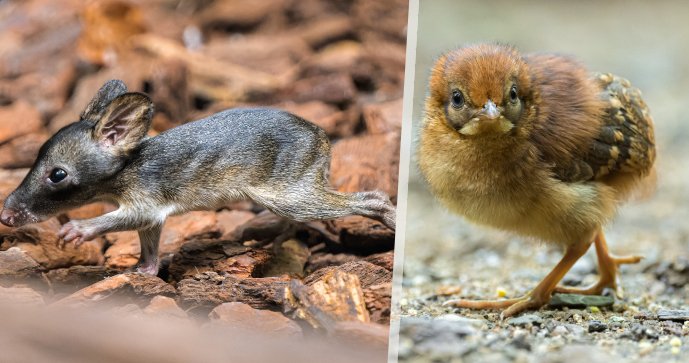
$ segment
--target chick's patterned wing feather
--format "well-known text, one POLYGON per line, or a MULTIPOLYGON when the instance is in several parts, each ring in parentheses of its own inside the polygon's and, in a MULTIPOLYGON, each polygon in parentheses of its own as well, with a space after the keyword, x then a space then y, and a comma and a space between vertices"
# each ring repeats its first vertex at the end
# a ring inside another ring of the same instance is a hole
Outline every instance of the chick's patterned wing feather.
POLYGON ((639 90, 631 86, 628 80, 609 74, 594 74, 594 79, 601 89, 600 96, 605 102, 605 107, 599 132, 590 145, 588 150, 581 159, 575 160, 565 168, 556 168, 557 177, 562 180, 571 182, 603 179, 621 174, 645 175, 649 173, 655 159, 654 133, 652 120, 648 108, 642 98, 639 90))

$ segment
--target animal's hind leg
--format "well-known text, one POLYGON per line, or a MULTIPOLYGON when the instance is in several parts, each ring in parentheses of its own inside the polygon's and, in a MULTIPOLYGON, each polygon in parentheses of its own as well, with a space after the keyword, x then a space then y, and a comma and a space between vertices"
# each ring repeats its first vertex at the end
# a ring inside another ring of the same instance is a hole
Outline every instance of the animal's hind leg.
POLYGON ((395 208, 385 193, 377 192, 342 193, 324 188, 310 189, 290 188, 283 191, 279 191, 267 189, 252 189, 250 193, 252 199, 279 215, 298 221, 324 220, 337 218, 352 215, 359 215, 371 218, 381 222, 391 229, 395 230, 395 208))

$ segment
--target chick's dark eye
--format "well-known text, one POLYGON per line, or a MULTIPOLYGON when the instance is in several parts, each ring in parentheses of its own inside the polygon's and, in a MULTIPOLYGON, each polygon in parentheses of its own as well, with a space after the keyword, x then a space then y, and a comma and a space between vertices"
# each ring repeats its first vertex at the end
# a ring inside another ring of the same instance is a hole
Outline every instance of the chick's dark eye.
POLYGON ((461 91, 457 90, 453 90, 452 94, 451 101, 453 107, 458 108, 462 107, 464 104, 464 97, 461 91))
POLYGON ((60 168, 57 168, 53 169, 49 176, 49 180, 53 183, 57 183, 65 179, 68 175, 66 171, 60 168))
POLYGON ((518 99, 517 89, 516 86, 512 86, 509 93, 510 99, 512 102, 516 102, 518 99))

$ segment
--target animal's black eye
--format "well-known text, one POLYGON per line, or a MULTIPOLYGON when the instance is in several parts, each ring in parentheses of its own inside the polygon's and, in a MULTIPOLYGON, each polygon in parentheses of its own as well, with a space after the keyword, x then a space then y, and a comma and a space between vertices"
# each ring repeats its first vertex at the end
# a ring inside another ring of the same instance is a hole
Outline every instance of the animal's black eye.
POLYGON ((511 102, 516 102, 518 99, 517 89, 515 85, 513 85, 510 90, 509 94, 511 102))
POLYGON ((457 108, 461 108, 464 104, 465 101, 462 92, 458 90, 453 90, 452 93, 451 102, 453 107, 457 108))
POLYGON ((53 169, 49 176, 49 180, 53 183, 58 183, 66 178, 68 174, 67 173, 66 171, 60 168, 56 168, 54 169, 53 169))

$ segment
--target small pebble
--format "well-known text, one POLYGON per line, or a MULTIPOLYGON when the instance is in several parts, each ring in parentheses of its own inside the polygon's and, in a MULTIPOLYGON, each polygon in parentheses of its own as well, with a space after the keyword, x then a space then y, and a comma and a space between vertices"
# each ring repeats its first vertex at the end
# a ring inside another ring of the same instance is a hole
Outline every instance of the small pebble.
POLYGON ((639 309, 638 307, 633 305, 629 305, 628 307, 627 305, 627 310, 631 315, 633 315, 638 314, 640 310, 639 309))
POLYGON ((539 315, 533 314, 526 314, 524 315, 508 319, 507 323, 514 326, 526 326, 530 324, 533 325, 540 325, 543 323, 543 319, 539 315))
POLYGON ((572 319, 577 323, 582 323, 583 321, 583 319, 581 315, 576 313, 572 315, 572 319))
POLYGON ((662 309, 662 306, 659 305, 655 303, 650 303, 652 304, 649 304, 648 308, 651 312, 655 313, 662 309))
POLYGON ((526 350, 531 350, 532 346, 531 345, 527 340, 529 335, 527 331, 523 329, 514 332, 513 338, 511 344, 517 348, 517 349, 526 350))
POLYGON ((654 348, 654 347, 650 342, 646 341, 642 341, 638 343, 639 351, 639 355, 643 356, 651 352, 654 348))
POLYGON ((669 310, 661 309, 657 311, 657 315, 659 320, 670 320, 682 322, 689 321, 689 310, 669 310))
POLYGON ((673 347, 679 347, 683 344, 682 343, 681 339, 677 337, 673 337, 670 341, 670 345, 673 347))
POLYGON ((518 328, 513 332, 513 338, 518 339, 516 338, 521 338, 525 337, 529 335, 529 333, 526 329, 522 329, 518 328))
POLYGON ((567 335, 568 333, 568 331, 566 327, 561 325, 556 327, 555 327, 551 333, 552 336, 567 335))
POLYGON ((619 316, 613 316, 609 318, 610 322, 621 323, 626 322, 626 318, 619 316))
POLYGON ((608 325, 597 320, 593 320, 589 322, 588 328, 588 332, 602 332, 608 329, 608 325))
POLYGON ((549 306, 554 307, 584 308, 589 306, 606 307, 613 306, 614 302, 614 298, 609 296, 586 295, 570 294, 556 294, 552 296, 549 306))
POLYGON ((601 339, 598 344, 601 346, 607 347, 611 347, 615 345, 616 341, 617 340, 609 339, 601 339))
POLYGON ((576 337, 584 335, 585 329, 579 325, 575 324, 565 324, 566 327, 568 331, 571 335, 576 337))
POLYGON ((459 294, 462 290, 460 286, 441 286, 436 289, 436 294, 440 296, 447 296, 459 294))

